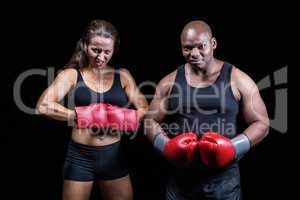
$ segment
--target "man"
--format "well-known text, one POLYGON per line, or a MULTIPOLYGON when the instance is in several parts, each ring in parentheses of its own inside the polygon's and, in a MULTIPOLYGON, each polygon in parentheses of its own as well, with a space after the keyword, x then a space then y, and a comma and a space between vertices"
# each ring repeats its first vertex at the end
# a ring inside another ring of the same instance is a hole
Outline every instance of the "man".
POLYGON ((268 134, 269 120, 265 105, 253 80, 247 75, 236 67, 226 62, 214 58, 214 51, 217 46, 217 41, 213 36, 209 25, 202 21, 192 21, 185 26, 181 34, 182 53, 187 62, 161 80, 158 85, 148 113, 145 120, 145 128, 148 138, 152 141, 155 148, 168 160, 175 166, 170 175, 166 190, 166 199, 240 199, 241 195, 238 160, 242 158, 250 148, 257 144, 268 134), (241 109, 248 126, 242 133, 236 133, 236 120, 239 109, 241 109), (172 132, 177 134, 172 138, 162 129, 162 125, 167 115, 172 117, 172 132))

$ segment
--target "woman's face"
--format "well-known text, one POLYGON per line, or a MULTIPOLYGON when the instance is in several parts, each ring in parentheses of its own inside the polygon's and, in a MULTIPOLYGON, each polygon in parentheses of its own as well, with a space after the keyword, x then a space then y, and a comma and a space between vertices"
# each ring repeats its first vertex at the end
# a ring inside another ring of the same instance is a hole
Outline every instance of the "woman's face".
POLYGON ((87 47, 87 55, 89 60, 89 64, 93 67, 97 68, 101 68, 99 69, 106 67, 108 62, 109 62, 113 54, 114 48, 114 40, 111 38, 107 38, 99 36, 94 36, 96 37, 92 37, 87 47))

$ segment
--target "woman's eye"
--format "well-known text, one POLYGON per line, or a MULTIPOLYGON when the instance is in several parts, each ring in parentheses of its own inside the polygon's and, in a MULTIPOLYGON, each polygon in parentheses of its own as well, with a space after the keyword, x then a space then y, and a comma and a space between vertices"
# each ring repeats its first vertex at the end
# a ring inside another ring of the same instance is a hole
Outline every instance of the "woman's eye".
POLYGON ((92 52, 99 53, 100 53, 100 50, 96 48, 91 49, 94 51, 92 52))

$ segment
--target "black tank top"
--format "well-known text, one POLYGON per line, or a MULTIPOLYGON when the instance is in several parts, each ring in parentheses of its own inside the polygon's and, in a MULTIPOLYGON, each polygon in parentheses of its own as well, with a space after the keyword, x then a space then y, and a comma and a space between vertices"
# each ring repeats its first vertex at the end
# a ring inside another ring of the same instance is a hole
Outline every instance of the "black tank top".
POLYGON ((113 83, 111 87, 108 91, 102 92, 97 92, 89 88, 85 83, 82 77, 81 73, 77 68, 77 82, 72 92, 71 91, 72 98, 71 98, 74 102, 74 106, 85 106, 89 105, 93 103, 107 103, 121 107, 125 107, 128 103, 128 99, 126 94, 123 88, 122 87, 120 79, 120 74, 119 70, 115 70, 113 83))
POLYGON ((185 132, 194 132, 201 138, 204 133, 210 131, 221 133, 230 138, 234 137, 236 134, 236 119, 238 112, 239 103, 234 96, 230 85, 230 81, 232 66, 231 64, 224 62, 220 74, 214 84, 208 86, 203 88, 198 88, 190 86, 186 81, 184 65, 178 67, 176 78, 169 97, 169 103, 168 108, 173 125, 168 124, 174 134, 177 134, 185 132))

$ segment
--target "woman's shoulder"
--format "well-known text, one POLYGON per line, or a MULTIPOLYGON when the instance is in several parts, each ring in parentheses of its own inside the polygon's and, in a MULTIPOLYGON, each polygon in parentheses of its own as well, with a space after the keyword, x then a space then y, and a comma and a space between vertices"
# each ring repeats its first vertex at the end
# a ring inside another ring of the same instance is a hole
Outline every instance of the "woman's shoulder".
POLYGON ((133 78, 130 72, 127 68, 121 67, 123 68, 119 68, 118 71, 120 75, 121 79, 124 78, 126 78, 133 79, 133 78))
POLYGON ((62 72, 72 75, 72 74, 76 74, 78 70, 74 68, 63 68, 65 69, 61 70, 62 72))
POLYGON ((77 69, 73 68, 64 68, 63 70, 59 71, 57 77, 58 79, 62 79, 70 81, 75 84, 77 80, 78 73, 77 69))
POLYGON ((130 74, 130 72, 127 68, 123 67, 122 67, 117 70, 121 73, 127 74, 130 74))
POLYGON ((59 71, 59 74, 61 74, 68 77, 72 78, 73 77, 77 77, 78 70, 74 68, 64 68, 63 70, 59 71))
POLYGON ((123 68, 119 68, 118 70, 120 77, 121 84, 123 88, 127 86, 129 84, 135 84, 135 81, 129 70, 127 68, 121 67, 123 68))

